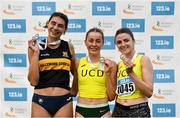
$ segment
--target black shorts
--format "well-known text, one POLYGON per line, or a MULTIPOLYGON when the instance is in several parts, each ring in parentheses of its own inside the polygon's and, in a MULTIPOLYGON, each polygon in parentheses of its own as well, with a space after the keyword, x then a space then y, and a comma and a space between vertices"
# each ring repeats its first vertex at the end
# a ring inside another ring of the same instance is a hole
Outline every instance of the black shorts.
POLYGON ((150 113, 150 109, 147 102, 134 105, 128 106, 124 106, 116 102, 113 112, 112 116, 115 117, 144 117, 148 118, 146 117, 151 117, 150 113))
POLYGON ((39 105, 45 109, 51 116, 54 116, 57 111, 61 108, 68 103, 72 101, 72 98, 70 93, 66 94, 67 95, 57 96, 49 96, 39 95, 35 93, 34 94, 32 99, 32 103, 33 102, 39 105))

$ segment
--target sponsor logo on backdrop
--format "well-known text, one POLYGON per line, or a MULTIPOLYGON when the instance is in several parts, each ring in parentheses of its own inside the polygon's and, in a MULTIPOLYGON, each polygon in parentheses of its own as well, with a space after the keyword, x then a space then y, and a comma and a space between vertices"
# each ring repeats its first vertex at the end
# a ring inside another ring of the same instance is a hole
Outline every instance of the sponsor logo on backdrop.
POLYGON ((15 13, 13 9, 11 4, 8 4, 7 8, 3 10, 3 14, 4 13, 8 15, 15 15, 15 13))
POLYGON ((161 99, 159 100, 163 99, 162 100, 169 96, 173 96, 171 95, 175 93, 176 92, 172 89, 163 88, 159 88, 155 90, 154 91, 153 98, 157 99, 161 99))
POLYGON ((27 88, 4 88, 4 100, 7 101, 27 101, 27 88))
POLYGON ((115 23, 107 21, 101 21, 103 20, 99 21, 101 20, 97 21, 96 26, 96 27, 100 28, 103 32, 108 31, 112 31, 112 27, 113 29, 115 27, 115 23))
POLYGON ((151 49, 174 49, 174 37, 172 36, 151 36, 151 49))
POLYGON ((7 15, 16 15, 16 11, 17 12, 25 10, 25 7, 21 5, 9 4, 8 3, 6 7, 3 11, 3 13, 7 15))
POLYGON ((5 48, 10 49, 17 49, 17 47, 19 47, 23 45, 25 45, 26 41, 20 40, 9 39, 7 44, 4 45, 5 48))
POLYGON ((126 27, 130 29, 134 32, 145 32, 145 19, 122 19, 121 25, 122 27, 126 27))
POLYGON ((75 40, 69 39, 68 42, 71 43, 76 47, 78 47, 84 45, 83 42, 84 44, 84 40, 78 39, 75 40))
POLYGON ((130 3, 128 5, 127 3, 127 8, 125 9, 123 9, 123 13, 127 15, 134 15, 135 13, 143 11, 143 10, 145 6, 134 3, 135 4, 130 3))
POLYGON ((7 74, 5 72, 6 76, 4 78, 5 83, 11 84, 15 84, 19 83, 24 84, 24 82, 26 75, 25 74, 15 73, 12 72, 7 74))
POLYGON ((40 33, 45 32, 45 28, 44 27, 46 24, 46 22, 38 21, 37 23, 33 28, 33 30, 40 33))
POLYGON ((72 15, 76 13, 77 12, 86 10, 86 6, 84 5, 79 5, 81 4, 76 5, 71 3, 69 4, 68 4, 67 8, 62 11, 66 14, 72 14, 72 15))
POLYGON ((115 13, 116 7, 116 3, 114 2, 92 2, 92 15, 99 15, 97 16, 102 15, 107 15, 108 16, 117 14, 115 13))
POLYGON ((171 62, 174 58, 174 57, 167 54, 168 55, 164 55, 160 54, 162 55, 159 54, 155 56, 157 57, 156 58, 152 60, 152 63, 156 65, 163 65, 167 63, 167 62, 171 62))
POLYGON ((105 36, 104 39, 104 45, 102 49, 105 50, 114 50, 115 49, 114 38, 113 36, 105 36))
POLYGON ((3 33, 25 33, 26 31, 26 20, 24 19, 4 19, 2 20, 3 26, 3 33))
POLYGON ((174 2, 152 2, 151 5, 151 15, 174 15, 174 2))
POLYGON ((32 15, 41 15, 39 16, 44 15, 50 15, 54 12, 56 11, 56 3, 54 2, 32 2, 32 15))
POLYGON ((162 21, 158 20, 159 21, 155 21, 157 22, 153 24, 155 25, 152 26, 153 31, 160 32, 167 30, 168 32, 168 29, 173 28, 173 22, 162 21))
POLYGON ((69 19, 68 29, 67 32, 79 33, 80 32, 86 32, 86 19, 69 19))
POLYGON ((26 58, 26 54, 5 54, 3 55, 4 57, 4 67, 26 67, 27 65, 26 58))
POLYGON ((74 10, 73 9, 71 4, 68 4, 68 7, 62 11, 66 14, 75 14, 74 10))
POLYGON ((168 70, 164 70, 166 69, 162 70, 154 70, 153 76, 154 80, 154 83, 174 83, 175 81, 175 71, 170 69, 168 70))
POLYGON ((136 47, 138 47, 142 48, 142 45, 144 45, 145 41, 144 39, 137 38, 135 42, 136 42, 136 47))
POLYGON ((171 103, 167 103, 165 104, 152 104, 152 116, 155 117, 176 117, 176 104, 171 103))
POLYGON ((26 116, 28 111, 27 112, 27 108, 23 108, 23 106, 21 107, 14 106, 10 106, 8 111, 6 113, 5 111, 5 116, 9 118, 17 118, 19 116, 26 116))

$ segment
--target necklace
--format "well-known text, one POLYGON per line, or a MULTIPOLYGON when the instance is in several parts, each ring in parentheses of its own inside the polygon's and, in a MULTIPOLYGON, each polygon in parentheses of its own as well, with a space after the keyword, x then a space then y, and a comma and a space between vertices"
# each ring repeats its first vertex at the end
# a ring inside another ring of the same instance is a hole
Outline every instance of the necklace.
POLYGON ((54 45, 53 46, 57 45, 61 43, 61 40, 59 40, 49 43, 46 41, 48 41, 46 37, 45 41, 45 42, 44 42, 40 40, 38 40, 39 38, 39 34, 36 34, 36 35, 32 37, 38 42, 38 47, 39 45, 40 50, 45 50, 46 49, 48 44, 50 45, 54 45))
POLYGON ((89 57, 90 56, 87 56, 87 60, 89 63, 91 68, 102 70, 104 70, 104 64, 105 58, 101 56, 100 57, 99 61, 97 65, 93 64, 93 63, 89 57))

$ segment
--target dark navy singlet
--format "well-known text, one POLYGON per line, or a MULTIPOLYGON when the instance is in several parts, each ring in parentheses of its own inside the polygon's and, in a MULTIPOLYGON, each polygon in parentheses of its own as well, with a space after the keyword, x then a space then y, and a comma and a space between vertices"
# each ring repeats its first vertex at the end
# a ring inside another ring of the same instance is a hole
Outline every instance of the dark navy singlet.
POLYGON ((40 52, 39 59, 39 63, 40 75, 39 82, 37 86, 35 86, 35 89, 38 89, 50 87, 59 87, 64 88, 69 90, 70 89, 69 85, 70 75, 69 75, 71 63, 71 55, 69 47, 68 42, 61 40, 61 43, 59 47, 55 49, 51 49, 47 47, 45 50, 41 50, 40 52))

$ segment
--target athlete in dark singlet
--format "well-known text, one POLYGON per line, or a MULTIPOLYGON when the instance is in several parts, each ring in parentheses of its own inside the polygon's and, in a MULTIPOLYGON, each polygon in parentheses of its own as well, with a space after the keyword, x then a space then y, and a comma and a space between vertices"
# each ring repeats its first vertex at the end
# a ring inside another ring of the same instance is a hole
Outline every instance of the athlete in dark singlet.
POLYGON ((29 68, 28 79, 31 85, 35 87, 34 92, 34 94, 32 100, 32 117, 72 117, 73 115, 73 110, 72 99, 70 93, 70 88, 69 84, 70 78, 70 72, 74 73, 75 58, 75 54, 73 46, 59 37, 66 32, 68 24, 68 19, 66 15, 62 13, 58 12, 54 12, 49 19, 46 25, 46 26, 48 30, 48 35, 47 39, 44 39, 40 44, 37 39, 32 39, 28 41, 28 45, 29 47, 28 51, 29 61, 29 68))

